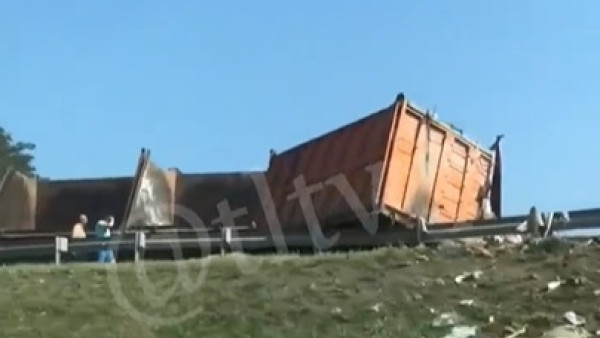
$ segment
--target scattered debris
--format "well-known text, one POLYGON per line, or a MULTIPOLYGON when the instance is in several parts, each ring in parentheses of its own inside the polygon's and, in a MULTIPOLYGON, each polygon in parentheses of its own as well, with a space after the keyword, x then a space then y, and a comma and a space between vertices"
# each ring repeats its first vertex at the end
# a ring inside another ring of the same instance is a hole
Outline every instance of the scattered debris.
POLYGON ((559 288, 564 282, 565 281, 560 280, 556 280, 554 281, 548 282, 547 287, 546 285, 545 291, 550 292, 559 288))
POLYGON ((428 256, 421 254, 416 254, 415 258, 419 261, 430 261, 430 258, 428 256))
POLYGON ((477 256, 482 256, 488 258, 494 258, 495 256, 488 250, 484 247, 479 245, 475 245, 471 244, 472 245, 466 245, 465 248, 469 253, 474 255, 477 256))
POLYGON ((432 325, 434 327, 445 327, 452 326, 456 324, 460 321, 460 317, 457 313, 453 312, 446 312, 448 313, 443 313, 433 320, 432 325))
POLYGON ((460 305, 465 306, 473 306, 474 302, 474 300, 470 299, 464 299, 459 302, 460 305))
POLYGON ((381 308, 383 304, 382 303, 378 303, 374 305, 371 308, 371 310, 377 313, 380 312, 381 308))
POLYGON ((447 334, 444 338, 465 338, 472 337, 476 336, 477 331, 477 327, 475 326, 456 326, 452 328, 451 332, 447 334))
POLYGON ((600 289, 596 289, 598 290, 594 290, 594 295, 596 296, 600 296, 600 289))
POLYGON ((583 329, 582 328, 570 325, 564 325, 562 326, 556 327, 546 332, 542 336, 542 338, 585 338, 592 337, 590 333, 583 329))
POLYGON ((504 244, 512 246, 517 245, 521 245, 524 243, 524 239, 522 235, 514 234, 509 234, 505 235, 500 235, 492 236, 491 238, 491 242, 498 244, 504 244))
POLYGON ((528 231, 529 225, 527 221, 523 221, 523 222, 519 224, 516 228, 517 231, 522 233, 526 233, 528 231))
POLYGON ((572 286, 580 286, 585 284, 589 281, 584 277, 568 277, 565 284, 572 286))
POLYGON ((525 326, 517 330, 511 327, 505 327, 505 329, 509 334, 503 338, 515 338, 526 333, 526 326, 525 326))
POLYGON ((479 279, 482 276, 483 272, 479 270, 476 270, 476 271, 464 273, 455 277, 455 283, 460 284, 464 281, 470 281, 479 279))
POLYGON ((564 314, 565 321, 566 319, 571 325, 578 326, 585 324, 585 318, 576 314, 576 313, 572 311, 569 311, 564 314))

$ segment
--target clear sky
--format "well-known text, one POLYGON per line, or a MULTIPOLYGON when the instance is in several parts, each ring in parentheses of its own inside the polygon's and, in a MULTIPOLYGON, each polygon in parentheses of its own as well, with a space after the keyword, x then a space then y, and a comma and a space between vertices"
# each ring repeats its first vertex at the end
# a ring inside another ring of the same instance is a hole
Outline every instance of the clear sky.
POLYGON ((550 0, 460 1, 337 0, 321 1, 126 1, 120 0, 42 1, 1 1, 0 6, 0 122, 16 139, 37 143, 36 164, 41 174, 53 178, 132 175, 141 146, 150 148, 156 163, 164 167, 177 166, 184 172, 229 171, 266 168, 269 148, 282 150, 387 106, 400 91, 424 108, 436 108, 439 118, 461 127, 470 138, 489 146, 497 133, 504 133, 504 207, 508 213, 525 213, 533 203, 546 211, 600 206, 600 145, 597 140, 600 100, 600 4, 597 0, 567 1, 550 0))

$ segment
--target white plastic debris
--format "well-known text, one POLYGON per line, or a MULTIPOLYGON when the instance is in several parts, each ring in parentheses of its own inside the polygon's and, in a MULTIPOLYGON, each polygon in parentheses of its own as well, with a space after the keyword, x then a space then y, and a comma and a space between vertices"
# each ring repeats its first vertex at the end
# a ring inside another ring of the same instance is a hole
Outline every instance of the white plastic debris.
POLYGON ((586 338, 591 337, 591 334, 582 328, 570 325, 564 325, 562 326, 556 327, 551 330, 545 332, 542 336, 542 338, 586 338))
POLYGON ((508 335, 503 338, 515 338, 522 335, 526 333, 526 328, 525 326, 520 329, 516 330, 511 328, 511 333, 508 335))
POLYGON ((585 318, 576 314, 576 313, 572 311, 569 311, 564 314, 564 316, 565 320, 569 322, 571 325, 578 326, 585 324, 585 318))
POLYGON ((467 338, 476 336, 477 331, 477 327, 473 326, 457 326, 452 328, 451 332, 447 334, 444 338, 467 338))
POLYGON ((443 313, 433 320, 432 325, 434 327, 446 327, 455 325, 460 319, 460 318, 457 313, 451 312, 446 312, 448 313, 443 313))
POLYGON ((340 315, 342 313, 342 309, 338 307, 336 307, 332 309, 331 313, 335 315, 340 315))
POLYGON ((525 221, 521 223, 516 227, 516 229, 517 231, 523 233, 527 232, 528 230, 528 223, 529 222, 525 221))
POLYGON ((476 271, 464 273, 455 277, 455 282, 460 285, 463 281, 472 280, 476 280, 480 278, 482 276, 483 272, 479 270, 476 271))
POLYGON ((377 313, 380 312, 382 305, 382 303, 376 303, 378 304, 374 304, 371 308, 371 310, 377 313))
POLYGON ((550 292, 560 287, 564 282, 565 281, 557 280, 556 281, 552 281, 547 284, 546 291, 550 292))
POLYGON ((508 244, 512 244, 516 245, 523 244, 524 240, 523 241, 523 236, 516 234, 510 235, 512 234, 507 234, 509 235, 505 235, 505 240, 508 244))
POLYGON ((474 302, 474 300, 470 299, 464 299, 459 302, 460 305, 465 306, 473 306, 474 302))

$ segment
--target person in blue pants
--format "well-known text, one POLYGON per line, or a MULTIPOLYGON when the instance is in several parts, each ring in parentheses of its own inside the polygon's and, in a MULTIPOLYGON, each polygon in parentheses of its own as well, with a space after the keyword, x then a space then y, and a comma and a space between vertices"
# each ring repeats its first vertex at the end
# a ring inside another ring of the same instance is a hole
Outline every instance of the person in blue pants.
MULTIPOLYGON (((96 238, 100 241, 104 241, 108 242, 111 237, 111 229, 114 224, 114 217, 110 216, 106 216, 106 217, 97 221, 95 228, 95 232, 96 238)), ((98 253, 98 263, 114 263, 115 261, 114 253, 110 247, 108 247, 108 243, 106 243, 104 248, 100 249, 98 253)))

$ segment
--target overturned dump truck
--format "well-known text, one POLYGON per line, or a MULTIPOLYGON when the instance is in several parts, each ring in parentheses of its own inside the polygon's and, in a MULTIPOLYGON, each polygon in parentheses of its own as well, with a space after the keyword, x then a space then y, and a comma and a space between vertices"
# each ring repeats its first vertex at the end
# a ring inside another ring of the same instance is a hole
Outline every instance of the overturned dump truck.
POLYGON ((309 226, 316 225, 322 229, 368 222, 374 215, 382 215, 399 224, 413 225, 419 217, 430 223, 445 223, 481 219, 486 205, 491 205, 496 217, 500 217, 500 183, 499 140, 489 149, 470 141, 449 125, 436 120, 399 94, 393 104, 377 112, 280 153, 272 152, 266 176, 273 200, 273 205, 282 227, 292 230, 302 230, 309 226))
POLYGON ((500 138, 489 148, 476 144, 454 128, 434 118, 400 94, 393 103, 377 112, 280 153, 272 152, 266 171, 204 174, 183 174, 175 169, 162 170, 151 161, 149 152, 143 148, 133 177, 83 180, 41 181, 14 172, 6 175, 0 187, 0 245, 11 240, 10 233, 25 233, 53 240, 53 235, 69 233, 79 214, 87 214, 90 222, 88 232, 93 231, 93 225, 99 218, 109 214, 115 217, 117 227, 131 232, 150 228, 158 232, 177 235, 191 228, 217 230, 226 224, 249 228, 252 235, 283 235, 290 244, 297 238, 300 247, 305 244, 307 231, 313 240, 343 229, 359 229, 348 242, 362 244, 370 238, 361 229, 360 225, 372 235, 388 236, 382 226, 411 230, 420 218, 428 223, 447 227, 459 222, 501 216, 501 183, 500 138))

